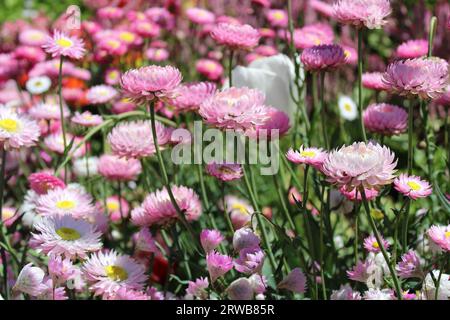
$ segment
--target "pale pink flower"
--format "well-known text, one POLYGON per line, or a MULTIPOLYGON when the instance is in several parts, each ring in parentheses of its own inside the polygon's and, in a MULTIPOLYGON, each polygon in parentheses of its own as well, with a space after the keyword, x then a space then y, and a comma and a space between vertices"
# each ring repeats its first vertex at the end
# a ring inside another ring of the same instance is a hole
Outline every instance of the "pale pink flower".
POLYGON ((194 23, 201 25, 213 24, 215 21, 215 17, 214 13, 202 8, 193 7, 186 10, 186 15, 189 20, 194 23))
POLYGON ((85 127, 92 127, 97 126, 103 122, 103 119, 101 115, 92 114, 90 111, 85 111, 82 113, 76 112, 72 119, 71 118, 72 123, 85 127))
POLYGON ((127 98, 122 98, 113 104, 111 111, 115 114, 119 114, 127 112, 134 111, 137 107, 137 105, 129 99, 127 98))
POLYGON ((106 298, 116 293, 119 289, 124 288, 128 290, 142 290, 147 277, 145 274, 145 267, 137 262, 132 258, 127 255, 121 255, 112 250, 107 253, 100 252, 92 254, 89 258, 83 265, 82 269, 85 276, 89 283, 91 284, 89 288, 96 295, 101 295, 106 298))
POLYGON ((326 17, 332 17, 334 13, 333 8, 333 6, 323 1, 317 0, 309 0, 309 6, 326 17))
POLYGON ((121 80, 121 85, 126 96, 137 102, 143 103, 156 99, 169 99, 174 97, 174 90, 180 83, 182 79, 182 75, 178 69, 171 66, 160 67, 162 66, 151 65, 153 66, 148 66, 129 70, 122 75, 121 80))
POLYGON ((108 7, 103 7, 98 9, 97 11, 97 15, 100 21, 105 20, 103 19, 116 20, 120 20, 124 15, 124 10, 120 8, 111 6, 106 6, 108 7))
POLYGON ((241 228, 249 224, 251 220, 251 217, 254 212, 254 210, 247 200, 239 198, 235 196, 231 195, 225 195, 225 208, 224 210, 222 201, 219 202, 219 206, 228 214, 229 214, 234 228, 237 229, 241 228))
POLYGON ((243 176, 243 172, 242 167, 240 164, 223 164, 211 163, 206 166, 206 169, 207 173, 216 178, 222 181, 231 181, 239 179, 243 176))
POLYGON ((68 258, 63 258, 59 255, 50 255, 48 261, 48 267, 49 275, 54 279, 57 284, 63 284, 67 282, 67 280, 72 279, 77 275, 77 267, 74 266, 72 261, 68 258))
POLYGON ((64 255, 66 258, 73 259, 78 257, 83 259, 87 257, 87 253, 100 250, 102 246, 100 239, 101 233, 97 231, 95 227, 86 221, 79 219, 78 220, 69 215, 59 216, 44 217, 33 226, 38 233, 32 233, 31 244, 37 251, 49 255, 64 255))
POLYGON ((44 61, 46 57, 46 56, 45 52, 41 49, 37 47, 29 46, 18 46, 14 51, 14 58, 21 62, 23 62, 27 64, 33 64, 44 61))
POLYGON ((281 289, 286 289, 293 292, 298 293, 303 293, 306 291, 307 285, 306 281, 306 277, 300 268, 295 268, 291 270, 291 272, 279 283, 278 283, 277 287, 281 289))
MULTIPOLYGON (((104 209, 110 218, 113 222, 121 221, 124 218, 128 217, 130 211, 130 207, 128 203, 122 196, 119 200, 119 196, 111 196, 106 199, 106 208, 104 208, 104 209)), ((103 206, 103 203, 98 203, 102 206, 103 206)))
POLYGON ((211 97, 216 93, 216 84, 209 82, 201 82, 197 83, 193 83, 180 85, 176 90, 176 97, 169 102, 175 107, 177 111, 184 111, 197 110, 202 102, 211 97))
POLYGON ((121 73, 119 69, 113 68, 109 68, 111 69, 106 70, 105 75, 105 83, 110 86, 119 84, 120 82, 120 77, 121 73))
POLYGON ((64 189, 66 185, 62 180, 51 174, 44 172, 36 172, 38 173, 33 173, 28 177, 28 181, 31 189, 35 192, 40 195, 46 194, 50 190, 60 188, 64 189))
MULTIPOLYGON (((45 103, 43 102, 34 105, 29 111, 29 115, 38 120, 42 119, 49 120, 60 120, 60 109, 59 105, 57 101, 49 101, 45 103)), ((70 116, 70 110, 64 102, 63 107, 63 117, 66 118, 70 116)))
POLYGON ((40 128, 36 121, 30 119, 27 115, 19 114, 6 107, 0 109, 0 148, 2 145, 4 149, 9 150, 23 148, 21 147, 28 148, 34 146, 38 140, 40 135, 40 128))
POLYGON ((84 218, 90 215, 95 211, 95 207, 92 203, 93 200, 91 196, 82 189, 66 187, 65 189, 59 188, 48 190, 46 194, 39 196, 36 201, 36 209, 37 213, 43 216, 57 216, 70 215, 75 218, 84 218))
POLYGON ((106 37, 99 40, 98 44, 97 44, 99 49, 105 52, 110 55, 115 56, 120 56, 124 55, 127 51, 128 49, 127 45, 118 39, 115 38, 110 35, 106 37))
POLYGON ((384 83, 382 79, 383 79, 383 73, 379 72, 373 72, 371 73, 367 72, 362 75, 362 85, 366 88, 375 90, 379 91, 388 90, 389 86, 384 83))
POLYGON ((196 71, 211 81, 215 81, 220 79, 224 72, 224 68, 223 67, 220 63, 215 60, 209 59, 201 59, 196 62, 196 71))
MULTIPOLYGON (((139 226, 164 225, 170 224, 179 219, 178 213, 172 203, 166 188, 151 193, 147 196, 141 206, 134 209, 131 214, 133 223, 139 226)), ((192 189, 182 186, 172 186, 171 189, 178 205, 185 216, 187 221, 191 221, 198 220, 202 212, 202 206, 198 195, 192 189)))
POLYGON ((409 176, 405 174, 400 174, 394 181, 394 188, 401 193, 406 196, 414 200, 426 197, 432 194, 432 188, 430 184, 426 181, 417 176, 409 176))
POLYGON ((265 256, 264 252, 261 248, 257 247, 247 247, 240 250, 238 259, 235 259, 234 264, 235 269, 239 272, 247 274, 260 273, 262 269, 264 262, 265 256))
POLYGON ((306 70, 311 71, 328 71, 336 68, 346 63, 346 57, 344 51, 341 46, 337 45, 318 45, 306 49, 302 52, 301 57, 301 61, 304 65, 306 70))
POLYGON ((150 21, 142 20, 137 20, 139 21, 134 21, 130 26, 132 30, 140 36, 146 38, 152 38, 156 37, 160 35, 161 29, 158 25, 150 21))
POLYGON ((379 104, 371 104, 364 110, 363 115, 364 126, 371 132, 389 136, 394 135, 398 135, 405 132, 407 130, 408 114, 404 109, 394 105, 383 103, 379 104))
POLYGON ((354 281, 365 283, 366 283, 369 278, 371 274, 370 275, 369 269, 371 269, 372 263, 373 262, 367 261, 364 262, 358 261, 356 265, 354 266, 352 270, 348 270, 347 273, 348 278, 354 281))
POLYGON ((202 300, 206 300, 208 297, 208 292, 205 290, 209 287, 209 283, 208 278, 204 277, 205 278, 199 278, 194 281, 189 281, 188 284, 188 288, 186 289, 186 293, 191 296, 202 300))
POLYGON ((324 162, 327 156, 327 152, 320 148, 310 147, 305 147, 301 145, 298 151, 294 151, 291 147, 286 154, 286 158, 290 161, 296 164, 303 164, 310 165, 319 170, 321 170, 324 162))
POLYGON ((68 36, 63 32, 55 30, 52 37, 47 36, 45 44, 42 45, 46 52, 52 55, 53 58, 57 57, 64 56, 74 59, 81 59, 85 52, 84 45, 83 41, 75 37, 68 36))
POLYGON ((145 55, 148 59, 152 61, 159 62, 166 61, 169 57, 170 54, 168 50, 164 48, 149 48, 145 53, 145 55))
POLYGON ((91 87, 88 91, 87 90, 86 97, 91 104, 104 104, 109 102, 113 99, 118 95, 118 93, 113 87, 106 85, 99 85, 91 87))
POLYGON ((106 297, 105 298, 105 299, 110 300, 152 300, 150 296, 143 292, 126 288, 127 287, 121 287, 116 291, 112 294, 106 297))
POLYGON ((427 234, 428 236, 433 242, 435 244, 439 247, 444 251, 449 252, 450 250, 450 225, 444 226, 439 226, 433 225, 428 229, 427 234))
POLYGON ((275 139, 281 137, 289 131, 290 127, 290 118, 285 112, 278 109, 267 105, 265 109, 267 116, 263 123, 255 125, 254 127, 250 127, 245 133, 245 135, 253 139, 262 139, 260 140, 275 139))
POLYGON ((425 56, 428 54, 428 41, 426 40, 421 39, 419 40, 409 40, 403 43, 397 48, 396 52, 396 56, 399 58, 404 59, 417 58, 425 56))
POLYGON ((38 296, 45 288, 43 284, 45 273, 41 268, 37 267, 33 267, 33 263, 29 263, 22 268, 12 289, 13 291, 26 293, 34 297, 38 296))
POLYGON ((257 125, 261 125, 268 118, 267 111, 267 107, 263 105, 265 98, 264 94, 260 91, 256 89, 250 89, 245 87, 239 88, 232 87, 224 90, 217 93, 203 102, 200 106, 199 113, 207 123, 223 129, 238 129, 247 130, 257 125))
POLYGON ((333 290, 331 296, 330 295, 330 300, 361 300, 361 296, 359 292, 353 290, 350 286, 351 285, 345 284, 347 285, 341 285, 339 289, 340 290, 333 290))
MULTIPOLYGON (((47 136, 44 140, 45 146, 50 150, 60 155, 64 154, 65 149, 64 145, 64 141, 63 137, 62 132, 58 132, 47 136)), ((83 138, 79 137, 75 137, 68 133, 66 133, 66 148, 70 143, 73 140, 72 146, 69 152, 68 152, 72 157, 77 158, 84 156, 86 152, 86 145, 84 144, 78 147, 78 145, 82 142, 83 138)), ((89 143, 88 145, 87 145, 89 150, 89 143)))
POLYGON ((200 241, 202 246, 206 253, 208 253, 213 250, 217 248, 224 239, 223 235, 218 230, 212 229, 213 230, 207 229, 205 229, 201 231, 200 236, 200 241))
POLYGON ((143 228, 137 233, 136 233, 134 238, 135 242, 136 250, 144 252, 152 253, 156 253, 159 251, 157 247, 156 242, 154 238, 150 232, 148 228, 143 228))
MULTIPOLYGON (((348 200, 353 201, 362 201, 362 192, 356 188, 350 191, 347 191, 345 186, 344 186, 339 189, 339 190, 341 194, 345 196, 348 200)), ((369 201, 374 199, 379 195, 379 191, 375 189, 366 189, 364 190, 366 198, 369 201)))
MULTIPOLYGON (((140 121, 122 122, 115 126, 108 135, 108 141, 114 154, 120 157, 131 158, 140 158, 154 155, 156 151, 152 133, 151 125, 150 121, 146 121, 138 120, 140 121)), ((170 141, 170 131, 163 125, 157 121, 155 122, 157 139, 160 148, 170 141)))
POLYGON ((370 29, 374 29, 382 27, 387 22, 385 19, 391 12, 390 0, 338 0, 334 2, 333 8, 334 12, 334 17, 341 23, 354 25, 358 27, 362 27, 364 26, 370 29))
POLYGON ((31 46, 37 46, 39 47, 45 44, 48 33, 42 30, 34 29, 27 29, 22 31, 19 35, 19 42, 24 45, 31 46))
POLYGON ((424 274, 421 266, 421 262, 419 257, 415 251, 411 250, 406 253, 402 255, 401 260, 396 266, 397 273, 399 277, 404 278, 418 278, 423 279, 425 275, 424 274))
POLYGON ((214 27, 211 32, 211 37, 219 44, 229 47, 234 50, 239 49, 250 50, 257 46, 260 38, 259 32, 251 26, 247 24, 243 25, 237 24, 224 23, 220 23, 214 27))
POLYGON ((12 207, 9 207, 3 206, 1 211, 1 215, 0 219, 3 224, 7 227, 9 227, 13 225, 16 220, 20 217, 20 214, 18 214, 18 210, 12 207))
POLYGON ((370 288, 369 290, 364 293, 364 295, 363 299, 366 300, 396 300, 395 295, 393 290, 389 289, 370 288))
POLYGON ((233 268, 233 259, 226 255, 221 254, 215 251, 213 251, 208 253, 206 257, 207 268, 210 275, 211 281, 213 284, 217 279, 225 274, 233 268))
POLYGON ((385 185, 390 184, 394 179, 395 168, 397 163, 394 153, 387 147, 372 143, 356 142, 349 146, 344 146, 329 153, 323 164, 323 171, 328 178, 328 181, 340 187, 344 187, 349 191, 355 188, 378 189, 385 185))
MULTIPOLYGON (((377 253, 381 251, 380 246, 381 246, 376 239, 375 236, 370 236, 364 239, 364 247, 367 251, 377 253)), ((382 238, 381 239, 381 240, 383 247, 387 250, 389 247, 390 246, 389 242, 382 238)))
POLYGON ((142 171, 141 164, 139 160, 132 158, 127 159, 112 155, 104 154, 99 159, 98 170, 99 174, 103 176, 109 180, 116 181, 131 181, 136 180, 139 175, 142 171))
POLYGON ((259 237, 252 231, 252 229, 243 227, 235 231, 235 232, 233 236, 233 242, 232 240, 234 250, 236 251, 240 251, 246 248, 250 248, 259 247, 260 241, 261 241, 259 237))
POLYGON ((297 49, 304 49, 309 48, 315 46, 327 44, 332 44, 334 40, 334 34, 333 30, 330 25, 322 23, 316 23, 307 25, 302 28, 294 30, 294 44, 297 49))
POLYGON ((404 96, 418 96, 424 99, 435 99, 441 96, 445 89, 448 83, 449 73, 449 66, 446 60, 434 57, 429 58, 420 58, 396 61, 390 64, 383 76, 383 81, 389 88, 391 92, 404 96))
POLYGON ((255 293, 253 288, 252 283, 253 282, 246 278, 241 277, 235 280, 230 284, 226 290, 227 295, 230 300, 252 300, 254 297, 255 293))
POLYGON ((286 11, 281 9, 271 9, 267 11, 266 10, 265 16, 271 26, 271 27, 278 28, 287 28, 288 24, 288 16, 286 11))

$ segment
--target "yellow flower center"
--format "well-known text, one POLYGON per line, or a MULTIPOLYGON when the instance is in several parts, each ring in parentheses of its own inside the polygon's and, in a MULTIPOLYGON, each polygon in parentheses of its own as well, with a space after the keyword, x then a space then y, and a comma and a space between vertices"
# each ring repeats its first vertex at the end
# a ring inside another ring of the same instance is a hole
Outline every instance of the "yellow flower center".
POLYGON ((450 231, 446 231, 448 232, 445 232, 445 236, 446 238, 450 238, 450 231))
POLYGON ((60 209, 68 210, 74 208, 75 206, 75 202, 71 200, 61 200, 56 203, 56 206, 60 209))
POLYGON ((215 70, 216 69, 216 65, 213 63, 211 62, 207 62, 205 66, 207 70, 211 72, 215 70))
POLYGON ((70 48, 73 44, 74 43, 70 40, 66 38, 61 38, 56 41, 57 45, 59 45, 61 47, 66 48, 70 48))
POLYGON ((346 58, 350 58, 351 56, 351 52, 347 50, 344 50, 344 54, 346 58))
POLYGON ((112 72, 109 74, 110 79, 117 79, 118 77, 118 72, 116 71, 112 72))
POLYGON ((80 233, 76 230, 71 228, 63 227, 62 227, 55 231, 63 240, 69 241, 73 241, 78 239, 81 237, 80 233))
POLYGON ((42 86, 42 82, 41 81, 37 81, 33 84, 37 87, 38 87, 42 86))
POLYGON ((240 211, 240 212, 244 214, 248 214, 248 211, 245 205, 238 203, 232 205, 232 209, 236 209, 240 211))
POLYGON ((407 181, 407 185, 412 189, 410 190, 417 191, 421 189, 421 188, 420 184, 417 183, 413 181, 409 181, 408 183, 407 181))
POLYGON ((107 208, 109 212, 117 211, 119 208, 119 203, 116 201, 108 201, 107 204, 107 208))
POLYGON ((280 21, 284 19, 284 14, 281 12, 276 12, 273 14, 273 18, 276 20, 280 21))
POLYGON ((311 158, 315 157, 316 153, 316 152, 308 150, 303 150, 305 151, 302 151, 300 155, 303 157, 310 158, 311 158))
POLYGON ((377 241, 374 241, 372 244, 373 247, 375 248, 379 248, 379 245, 377 241))
POLYGON ((129 43, 133 42, 135 38, 134 34, 133 34, 129 32, 122 32, 119 36, 120 39, 128 43, 129 43))
POLYGON ((111 279, 115 281, 123 281, 127 279, 128 278, 128 274, 126 270, 123 268, 119 266, 111 265, 105 267, 105 271, 107 276, 111 279))
POLYGON ((5 210, 5 207, 2 211, 2 215, 1 217, 3 221, 7 220, 11 218, 15 215, 15 211, 7 208, 5 210))
POLYGON ((317 37, 314 41, 315 45, 320 45, 322 43, 320 39, 318 38, 317 37))
POLYGON ((352 110, 352 106, 350 104, 346 103, 344 105, 344 109, 349 112, 352 110))
POLYGON ((113 40, 108 40, 107 43, 111 48, 115 49, 119 47, 120 47, 120 42, 112 39, 113 40))
POLYGON ((19 125, 17 121, 13 119, 7 119, 9 118, 0 120, 0 128, 6 131, 11 132, 17 132, 19 125))

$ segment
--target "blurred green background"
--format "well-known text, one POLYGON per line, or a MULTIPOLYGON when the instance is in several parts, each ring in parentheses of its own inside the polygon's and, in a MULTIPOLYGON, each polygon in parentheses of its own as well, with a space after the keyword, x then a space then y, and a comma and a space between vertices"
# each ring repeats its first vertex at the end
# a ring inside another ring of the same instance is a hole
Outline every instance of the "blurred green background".
POLYGON ((23 17, 24 11, 30 10, 32 11, 43 12, 53 19, 60 15, 61 13, 65 11, 67 7, 73 4, 80 6, 82 14, 87 12, 87 10, 83 10, 84 6, 82 0, 0 0, 0 23, 6 20, 14 20, 23 17))

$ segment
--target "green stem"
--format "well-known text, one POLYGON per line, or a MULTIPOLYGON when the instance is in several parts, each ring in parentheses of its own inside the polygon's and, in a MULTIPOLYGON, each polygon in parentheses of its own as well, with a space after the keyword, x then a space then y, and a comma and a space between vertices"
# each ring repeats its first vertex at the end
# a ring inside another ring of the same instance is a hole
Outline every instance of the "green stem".
MULTIPOLYGON (((63 109, 62 88, 62 71, 64 57, 61 54, 60 59, 59 67, 58 84, 59 106, 60 112, 60 118, 62 131, 63 139, 64 151, 66 151, 67 146, 66 133, 64 117, 63 109)), ((65 165, 64 168, 64 182, 67 183, 67 165, 65 165)))
POLYGON ((367 138, 364 125, 363 116, 362 118, 363 110, 362 85, 363 62, 362 41, 363 43, 363 29, 358 27, 358 83, 358 117, 359 115, 361 134, 364 141, 367 141, 367 138))
POLYGON ((409 100, 408 117, 408 152, 407 169, 408 175, 412 175, 413 165, 413 157, 414 159, 413 150, 413 133, 414 127, 413 102, 409 100))
POLYGON ((228 72, 229 80, 229 87, 231 88, 233 83, 232 80, 232 71, 233 63, 234 53, 233 49, 230 49, 229 62, 229 68, 228 72))
POLYGON ((326 150, 329 150, 330 146, 329 147, 329 142, 327 130, 326 119, 326 113, 324 101, 324 93, 325 89, 324 85, 325 79, 325 74, 324 72, 320 72, 318 76, 319 76, 320 82, 320 100, 321 120, 323 137, 326 150))
POLYGON ((274 184, 277 191, 278 198, 281 204, 283 213, 284 213, 286 220, 287 220, 290 227, 293 231, 296 230, 295 224, 294 221, 293 221, 286 203, 284 195, 282 193, 282 189, 279 182, 278 175, 274 174, 273 177, 274 184))
POLYGON ((397 296, 397 300, 402 300, 402 291, 396 273, 388 256, 380 235, 375 223, 370 212, 369 204, 366 197, 364 188, 360 189, 362 196, 362 201, 364 205, 367 217, 373 232, 376 239, 385 261, 388 267, 393 281, 397 296))

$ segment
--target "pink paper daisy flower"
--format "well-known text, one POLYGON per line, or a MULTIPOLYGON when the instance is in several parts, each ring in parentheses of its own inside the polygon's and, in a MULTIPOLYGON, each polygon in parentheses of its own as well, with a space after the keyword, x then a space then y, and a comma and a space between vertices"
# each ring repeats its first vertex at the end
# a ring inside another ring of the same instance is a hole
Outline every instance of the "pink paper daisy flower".
POLYGON ((220 79, 224 72, 224 68, 223 67, 220 63, 215 60, 209 59, 201 59, 197 61, 196 66, 196 71, 211 81, 215 81, 220 79))
POLYGON ((305 293, 307 286, 306 277, 300 268, 295 268, 291 270, 291 272, 276 286, 281 289, 286 289, 293 292, 298 293, 305 293))
POLYGON ((36 199, 36 212, 43 216, 57 216, 70 215, 75 218, 85 218, 95 212, 95 206, 92 204, 93 200, 91 196, 80 188, 74 188, 68 187, 64 189, 60 188, 50 190, 36 199))
POLYGON ((105 298, 105 299, 110 300, 134 300, 138 301, 143 300, 152 300, 150 296, 144 292, 130 289, 128 289, 125 287, 121 287, 116 291, 112 294, 106 297, 105 298))
POLYGON ((344 146, 329 153, 323 164, 323 171, 328 178, 329 182, 340 187, 345 187, 347 191, 362 187, 368 189, 379 189, 381 186, 389 184, 394 180, 395 167, 397 163, 394 153, 387 147, 372 143, 356 142, 349 146, 344 146))
POLYGON ((3 206, 1 212, 1 213, 0 219, 6 227, 9 227, 13 225, 14 223, 20 216, 18 213, 18 210, 12 207, 9 207, 3 206))
POLYGON ((327 152, 320 148, 310 147, 305 147, 301 145, 298 151, 294 151, 291 147, 286 154, 287 159, 292 162, 298 164, 303 164, 310 165, 319 170, 321 170, 324 162, 327 156, 327 152))
POLYGON ((156 98, 163 99, 169 99, 174 97, 174 90, 180 83, 182 79, 181 73, 178 69, 171 66, 160 67, 162 66, 151 65, 137 69, 130 69, 121 76, 121 85, 126 96, 136 102, 145 103, 146 101, 150 101, 156 98))
MULTIPOLYGON (((58 154, 64 154, 64 142, 62 132, 58 132, 48 136, 44 139, 44 143, 47 148, 54 152, 58 154)), ((72 157, 76 158, 84 156, 86 152, 86 147, 84 144, 79 147, 75 150, 76 147, 82 142, 83 138, 79 137, 75 137, 68 133, 66 133, 66 140, 68 145, 73 139, 72 149, 68 153, 72 155, 72 157)), ((89 143, 88 148, 89 150, 89 143)))
POLYGON ((431 241, 441 249, 446 252, 450 252, 450 225, 444 226, 440 226, 432 225, 429 230, 428 228, 427 234, 431 241))
POLYGON ((3 146, 6 150, 23 148, 28 148, 34 146, 38 140, 41 132, 39 126, 36 122, 25 115, 16 113, 10 109, 4 107, 0 109, 0 146, 3 146))
POLYGON ((86 221, 74 218, 68 215, 60 216, 44 217, 33 226, 38 233, 32 233, 32 237, 31 241, 32 247, 38 251, 48 255, 63 255, 67 258, 73 259, 77 257, 83 259, 87 257, 87 253, 100 250, 102 246, 100 239, 101 233, 96 230, 94 226, 86 221))
POLYGON ((365 88, 371 89, 379 91, 388 90, 389 86, 384 83, 382 79, 383 79, 383 73, 379 72, 374 72, 370 73, 364 73, 362 76, 362 83, 365 88))
POLYGON ((390 0, 336 0, 333 5, 334 13, 334 17, 341 23, 354 25, 358 27, 362 27, 364 26, 370 29, 374 29, 382 27, 386 22, 385 18, 391 13, 391 9, 390 0))
POLYGON ((435 99, 441 96, 447 85, 449 74, 449 66, 447 61, 435 57, 430 58, 420 58, 396 61, 390 64, 383 76, 383 81, 389 88, 389 90, 402 96, 418 96, 424 99, 435 99))
POLYGON ((260 241, 261 241, 259 237, 252 231, 252 229, 243 227, 235 231, 235 232, 233 236, 233 242, 232 240, 233 247, 235 251, 240 251, 246 248, 250 248, 259 247, 260 241))
MULTIPOLYGON (((60 109, 59 105, 57 101, 51 101, 51 99, 47 99, 50 101, 44 103, 44 102, 39 103, 33 106, 29 111, 29 115, 38 120, 44 119, 47 120, 60 120, 60 109)), ((66 118, 70 116, 70 110, 64 102, 63 107, 63 117, 66 118)))
POLYGON ((216 90, 216 84, 209 82, 198 82, 200 83, 195 83, 180 85, 176 90, 176 97, 170 101, 175 107, 179 111, 184 111, 197 110, 202 102, 207 99, 211 97, 215 94, 216 90))
POLYGON ((194 23, 201 25, 213 24, 215 21, 215 17, 214 13, 202 8, 193 7, 186 10, 186 15, 189 20, 194 23))
POLYGON ((242 249, 239 253, 239 258, 234 260, 234 266, 237 271, 243 273, 247 274, 260 273, 262 269, 264 263, 265 255, 262 249, 258 247, 251 248, 246 248, 242 249))
POLYGON ((85 52, 84 45, 83 41, 75 37, 71 37, 60 31, 55 30, 52 37, 47 36, 45 44, 42 45, 46 52, 52 55, 53 58, 63 56, 68 57, 74 59, 81 59, 85 52))
MULTIPOLYGON (((380 245, 374 236, 370 236, 364 239, 364 247, 367 251, 376 253, 381 252, 380 245)), ((388 249, 390 245, 389 242, 388 242, 382 238, 381 239, 383 247, 387 250, 388 249)))
POLYGON ((213 284, 217 279, 225 274, 233 268, 233 259, 226 255, 221 254, 215 251, 213 251, 208 253, 206 257, 207 268, 210 275, 211 281, 213 284))
POLYGON ((206 253, 208 253, 218 247, 219 245, 224 239, 223 235, 218 230, 212 229, 213 230, 207 229, 205 229, 201 231, 200 236, 200 241, 202 246, 206 253))
POLYGON ((150 48, 145 52, 145 56, 150 60, 156 62, 160 62, 165 61, 169 58, 170 54, 168 50, 164 48, 150 48))
POLYGON ((229 47, 234 50, 241 49, 246 50, 250 50, 257 46, 260 38, 259 32, 251 26, 247 24, 243 25, 237 24, 224 23, 220 23, 214 27, 211 32, 211 37, 219 44, 229 47))
POLYGON ((103 123, 103 119, 101 115, 92 114, 90 111, 86 111, 82 113, 76 112, 74 116, 73 116, 71 120, 74 124, 85 127, 92 127, 97 126, 103 123))
POLYGON ((240 164, 221 164, 211 163, 206 166, 206 172, 212 176, 213 176, 222 181, 231 181, 239 179, 243 176, 243 172, 242 167, 240 164))
POLYGON ((105 155, 100 156, 98 167, 98 173, 106 178, 106 179, 114 181, 131 181, 136 180, 139 175, 142 171, 141 164, 139 160, 132 158, 127 159, 123 158, 113 155, 105 155))
POLYGON ((44 283, 45 272, 41 268, 37 267, 33 267, 33 263, 29 263, 22 268, 12 289, 14 293, 15 292, 22 292, 34 297, 38 296, 45 288, 44 283))
POLYGON ((328 24, 320 23, 316 23, 307 25, 302 28, 294 30, 294 44, 297 49, 304 49, 309 48, 315 46, 327 44, 332 44, 334 40, 334 33, 332 28, 328 24))
MULTIPOLYGON (((139 226, 150 226, 155 224, 160 225, 168 225, 179 219, 177 212, 171 201, 167 190, 164 188, 148 195, 140 207, 134 209, 131 214, 133 223, 139 226)), ((171 188, 178 205, 183 212, 187 221, 191 221, 198 220, 202 212, 202 208, 200 200, 194 190, 183 186, 172 186, 171 188)))
POLYGON ((189 281, 188 283, 188 287, 186 290, 186 294, 192 296, 190 297, 195 297, 202 300, 206 300, 208 297, 208 293, 206 289, 209 287, 209 283, 208 278, 204 277, 205 278, 199 278, 194 281, 189 281))
POLYGON ((394 105, 383 103, 379 104, 371 104, 364 110, 363 115, 364 126, 371 132, 389 136, 403 134, 407 129, 408 113, 404 109, 394 105))
POLYGON ((262 139, 260 140, 275 139, 281 137, 289 131, 290 127, 290 119, 288 115, 284 112, 275 108, 267 105, 265 109, 267 116, 263 123, 255 125, 254 127, 250 127, 245 133, 245 135, 253 139, 262 139))
POLYGON ((398 47, 396 51, 396 55, 398 58, 405 59, 417 58, 425 56, 428 54, 428 40, 424 40, 420 39, 422 40, 409 40, 403 43, 398 47))
POLYGON ((200 106, 199 113, 207 123, 223 129, 240 129, 245 131, 259 124, 260 126, 267 118, 267 108, 263 105, 265 98, 264 94, 260 91, 256 89, 250 89, 245 87, 239 88, 231 87, 215 94, 214 96, 204 101, 200 106))
POLYGON ((137 233, 136 233, 134 238, 133 238, 135 242, 136 250, 149 253, 156 253, 159 251, 158 249, 154 238, 150 232, 148 228, 143 228, 137 233))
POLYGON ((417 176, 409 176, 405 174, 400 174, 394 181, 394 188, 401 193, 406 196, 414 200, 419 198, 423 198, 429 196, 432 192, 432 188, 430 184, 426 181, 417 176))
MULTIPOLYGON (((117 222, 122 220, 124 218, 128 217, 130 211, 130 207, 127 201, 124 199, 117 196, 111 196, 106 199, 106 208, 104 208, 104 210, 113 222, 117 222)), ((98 203, 103 207, 103 203, 98 203)))
POLYGON ((59 188, 64 189, 66 186, 64 182, 60 179, 51 174, 44 172, 39 172, 31 174, 28 178, 28 180, 31 189, 35 192, 40 195, 46 194, 49 190, 53 190, 59 188))
POLYGON ((223 208, 222 200, 219 204, 219 207, 230 215, 230 218, 235 229, 239 229, 247 225, 251 222, 251 217, 254 212, 253 208, 246 199, 242 199, 232 195, 225 195, 225 208, 223 208))
POLYGON ((40 47, 46 43, 46 39, 48 36, 47 32, 41 30, 35 29, 27 29, 22 31, 19 35, 19 42, 24 45, 31 46, 36 46, 40 47))
POLYGON ((401 259, 402 261, 397 264, 396 269, 399 277, 406 279, 407 278, 418 278, 423 279, 425 275, 422 270, 421 263, 420 259, 416 252, 411 250, 406 253, 402 255, 401 259))
MULTIPOLYGON (((146 121, 138 120, 140 121, 122 122, 115 126, 108 135, 108 141, 114 154, 120 157, 131 158, 139 158, 151 156, 156 152, 155 144, 154 144, 150 121, 146 121)), ((170 131, 163 125, 160 122, 156 121, 156 131, 158 144, 162 147, 170 141, 170 131)))
POLYGON ((328 71, 336 68, 346 63, 346 57, 344 51, 341 46, 337 45, 318 45, 306 49, 302 52, 301 57, 301 61, 304 65, 306 70, 311 71, 328 71))
POLYGON ((265 16, 271 26, 275 28, 286 28, 288 25, 288 16, 286 11, 281 9, 271 9, 267 11, 266 10, 265 16))
POLYGON ((118 93, 113 87, 106 85, 99 85, 91 87, 88 91, 87 90, 86 97, 91 104, 104 104, 109 102, 115 98, 118 94, 118 93))
POLYGON ((107 253, 100 252, 92 254, 89 258, 83 265, 82 269, 85 276, 89 283, 91 284, 89 288, 96 295, 101 295, 106 298, 112 295, 120 289, 125 288, 129 290, 142 290, 147 277, 145 274, 145 267, 137 262, 132 258, 127 255, 121 255, 112 250, 107 253))
MULTIPOLYGON (((348 200, 353 201, 362 201, 362 192, 357 189, 356 188, 350 191, 347 191, 345 186, 344 186, 339 189, 341 194, 345 196, 348 200)), ((366 198, 369 201, 374 199, 379 195, 379 191, 375 189, 366 189, 364 190, 366 198)))
POLYGON ((370 269, 371 269, 373 264, 374 263, 370 261, 366 261, 364 262, 358 261, 356 265, 354 266, 352 270, 348 270, 347 273, 348 278, 351 280, 359 282, 366 283, 370 276, 369 268, 370 269))

